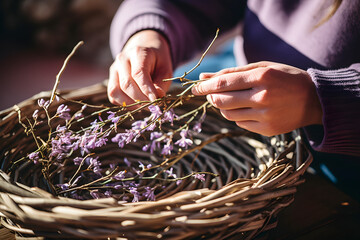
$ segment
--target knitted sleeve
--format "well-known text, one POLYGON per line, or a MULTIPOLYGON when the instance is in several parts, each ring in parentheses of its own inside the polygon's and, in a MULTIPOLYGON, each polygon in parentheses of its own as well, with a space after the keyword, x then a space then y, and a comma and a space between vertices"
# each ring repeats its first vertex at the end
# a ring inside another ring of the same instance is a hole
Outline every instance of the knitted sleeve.
POLYGON ((305 131, 308 137, 310 143, 315 150, 323 152, 336 153, 349 155, 360 156, 360 64, 353 64, 348 68, 326 71, 314 69, 307 70, 316 86, 318 95, 323 109, 323 127, 315 126, 306 127, 305 131))
POLYGON ((189 59, 199 52, 204 50, 215 33, 217 28, 220 27, 220 34, 225 32, 236 25, 242 17, 244 12, 246 1, 212 0, 174 0, 170 1, 166 0, 127 0, 122 3, 113 20, 110 31, 110 45, 112 53, 114 57, 119 53, 129 38, 134 34, 139 31, 147 29, 152 29, 160 32, 169 40, 174 68, 182 62, 189 59))

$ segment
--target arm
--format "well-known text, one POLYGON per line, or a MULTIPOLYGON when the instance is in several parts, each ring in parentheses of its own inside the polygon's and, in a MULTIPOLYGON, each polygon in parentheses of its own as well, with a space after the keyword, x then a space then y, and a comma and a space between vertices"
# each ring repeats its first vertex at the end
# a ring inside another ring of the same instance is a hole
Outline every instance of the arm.
POLYGON ((172 59, 174 68, 178 66, 180 63, 189 59, 196 53, 205 49, 209 43, 218 27, 221 29, 220 35, 234 27, 243 17, 246 1, 232 1, 210 0, 195 1, 191 0, 175 0, 171 1, 165 0, 129 0, 122 3, 112 22, 110 33, 110 45, 114 57, 120 52, 125 44, 131 36, 138 32, 146 29, 150 29, 158 31, 166 37, 170 44, 172 59))
POLYGON ((304 128, 310 143, 315 150, 324 152, 345 154, 350 155, 360 156, 360 62, 347 68, 335 70, 323 71, 309 68, 308 72, 314 82, 320 101, 323 111, 323 124, 322 128, 315 126, 311 126, 304 128))
POLYGON ((129 103, 135 100, 152 100, 157 97, 161 97, 168 89, 170 83, 165 83, 161 80, 171 77, 173 68, 183 61, 190 59, 196 52, 205 48, 212 37, 217 27, 222 27, 222 33, 234 26, 242 15, 243 8, 239 8, 246 2, 232 1, 231 7, 225 2, 213 0, 201 1, 191 1, 187 0, 179 1, 156 0, 150 1, 130 0, 123 3, 115 16, 111 27, 110 44, 115 60, 110 70, 108 89, 109 100, 115 104, 129 103))

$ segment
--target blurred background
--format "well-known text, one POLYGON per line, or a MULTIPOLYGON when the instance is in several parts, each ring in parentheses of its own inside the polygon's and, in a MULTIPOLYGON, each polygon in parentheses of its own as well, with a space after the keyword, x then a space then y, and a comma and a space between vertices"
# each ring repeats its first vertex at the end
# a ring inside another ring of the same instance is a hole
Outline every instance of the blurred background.
POLYGON ((0 7, 0 110, 7 108, 42 91, 51 90, 55 82, 55 78, 61 67, 65 58, 76 44, 82 39, 85 43, 70 61, 64 73, 61 78, 60 89, 69 89, 82 87, 103 81, 108 77, 108 69, 112 61, 108 40, 111 21, 121 1, 117 0, 71 0, 0 0, 0 7))
MULTIPOLYGON (((0 111, 10 107, 42 91, 47 91, 52 89, 57 74, 62 66, 64 60, 78 42, 82 40, 86 43, 79 48, 68 64, 60 80, 59 89, 74 89, 98 83, 108 78, 108 70, 112 62, 112 58, 109 46, 109 32, 111 21, 122 1, 117 0, 6 0, 0 0, 0 111)), ((231 39, 224 41, 217 40, 218 47, 211 49, 212 53, 207 55, 200 67, 189 76, 190 79, 196 79, 201 71, 211 72, 235 65, 235 61, 232 52, 232 43, 231 39)), ((174 76, 180 76, 196 64, 198 58, 188 63, 175 70, 174 76)))

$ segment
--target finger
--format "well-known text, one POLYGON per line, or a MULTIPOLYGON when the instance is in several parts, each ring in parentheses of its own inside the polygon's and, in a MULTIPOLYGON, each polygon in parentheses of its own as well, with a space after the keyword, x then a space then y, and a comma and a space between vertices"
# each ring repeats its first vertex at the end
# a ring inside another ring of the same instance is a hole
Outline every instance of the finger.
POLYGON ((254 102, 252 97, 253 95, 253 89, 247 89, 249 90, 235 91, 218 93, 210 94, 207 95, 207 100, 215 107, 224 110, 236 109, 241 108, 246 108, 253 107, 257 106, 256 102, 254 102))
POLYGON ((244 71, 247 71, 252 70, 258 68, 265 67, 269 66, 273 64, 272 62, 264 61, 260 61, 262 62, 257 62, 248 64, 243 66, 232 67, 223 69, 215 73, 214 74, 213 72, 211 77, 213 77, 229 73, 244 71))
POLYGON ((259 112, 252 108, 239 108, 241 109, 225 110, 221 109, 220 111, 223 117, 230 121, 236 121, 234 122, 241 121, 260 121, 258 120, 262 117, 259 116, 259 112))
POLYGON ((171 81, 163 81, 164 79, 168 79, 172 77, 172 66, 170 65, 166 67, 159 67, 158 66, 157 71, 154 72, 153 77, 154 86, 158 97, 164 97, 171 84, 171 81))
POLYGON ((120 60, 115 62, 116 66, 116 69, 118 69, 119 77, 119 81, 120 89, 129 97, 134 101, 141 100, 139 101, 148 100, 148 97, 145 95, 143 93, 131 75, 131 66, 129 61, 127 60, 122 59, 120 60))
POLYGON ((199 83, 192 88, 192 93, 196 95, 202 95, 214 93, 243 90, 252 88, 254 85, 252 74, 254 74, 250 71, 246 71, 244 72, 238 72, 230 73, 214 77, 207 80, 199 83))
POLYGON ((263 133, 262 128, 262 124, 260 122, 256 121, 249 120, 247 121, 236 121, 237 126, 238 126, 247 130, 253 132, 261 134, 263 133))
POLYGON ((213 73, 203 72, 205 73, 200 73, 199 75, 199 79, 206 79, 210 78, 216 74, 217 73, 213 73))
POLYGON ((110 67, 109 76, 109 80, 107 88, 107 92, 108 96, 110 102, 117 105, 123 105, 124 101, 127 104, 131 103, 134 101, 129 97, 120 89, 119 78, 118 72, 114 66, 116 64, 114 64, 110 67))
POLYGON ((236 121, 236 124, 240 127, 252 132, 253 132, 266 136, 273 136, 279 134, 281 134, 281 132, 274 130, 270 125, 263 122, 250 120, 246 120, 244 121, 236 121))
POLYGON ((144 95, 149 99, 152 101, 156 99, 157 98, 156 94, 156 90, 150 73, 151 73, 151 69, 154 69, 155 65, 155 58, 151 53, 144 53, 143 55, 137 56, 131 59, 131 75, 134 80, 142 93, 144 95))

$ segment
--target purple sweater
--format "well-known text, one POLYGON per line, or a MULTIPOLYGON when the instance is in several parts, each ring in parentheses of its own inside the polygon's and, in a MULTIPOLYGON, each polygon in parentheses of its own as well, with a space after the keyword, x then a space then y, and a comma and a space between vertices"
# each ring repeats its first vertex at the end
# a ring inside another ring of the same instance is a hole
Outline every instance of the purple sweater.
POLYGON ((110 45, 114 56, 119 53, 126 42, 134 33, 146 29, 154 29, 165 35, 169 41, 172 53, 173 63, 175 67, 205 49, 214 35, 216 28, 220 26, 221 34, 242 25, 242 32, 235 39, 234 53, 237 59, 238 65, 265 60, 288 64, 308 71, 316 87, 323 110, 323 126, 315 125, 304 128, 311 146, 318 151, 360 156, 360 0, 343 1, 334 16, 320 26, 315 27, 322 18, 327 15, 328 8, 332 1, 314 0, 251 0, 245 1, 231 0, 127 0, 121 5, 113 21, 111 28, 110 45))

